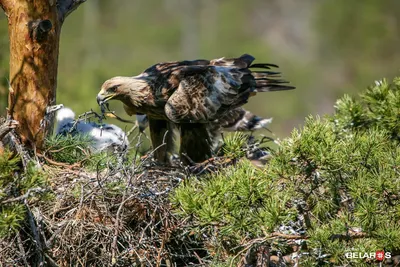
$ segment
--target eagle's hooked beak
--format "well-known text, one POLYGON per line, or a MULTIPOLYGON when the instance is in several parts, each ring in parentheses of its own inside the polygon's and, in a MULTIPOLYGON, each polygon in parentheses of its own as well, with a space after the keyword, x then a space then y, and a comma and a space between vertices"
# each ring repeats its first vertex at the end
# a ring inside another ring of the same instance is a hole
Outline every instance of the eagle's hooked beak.
POLYGON ((102 90, 98 93, 98 94, 96 99, 99 106, 101 106, 109 100, 113 98, 115 95, 116 94, 111 94, 107 93, 102 90))
POLYGON ((97 104, 99 104, 99 106, 103 105, 103 101, 104 97, 102 95, 98 94, 96 100, 97 100, 97 104))
POLYGON ((99 106, 101 106, 103 103, 103 97, 99 94, 98 94, 96 99, 99 106))

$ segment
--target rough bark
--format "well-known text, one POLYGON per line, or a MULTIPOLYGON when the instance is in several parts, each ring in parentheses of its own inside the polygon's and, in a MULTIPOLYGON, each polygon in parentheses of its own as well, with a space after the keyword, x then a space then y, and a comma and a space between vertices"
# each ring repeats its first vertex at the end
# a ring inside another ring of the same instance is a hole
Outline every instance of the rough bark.
POLYGON ((56 96, 59 43, 61 26, 66 16, 74 10, 84 1, 72 0, 22 0, 18 1, 12 0, 0 0, 0 5, 5 12, 8 19, 10 46, 10 82, 8 104, 8 116, 20 123, 16 130, 22 141, 27 147, 40 150, 45 136, 52 131, 53 119, 52 113, 46 116, 46 108, 55 104, 56 96))

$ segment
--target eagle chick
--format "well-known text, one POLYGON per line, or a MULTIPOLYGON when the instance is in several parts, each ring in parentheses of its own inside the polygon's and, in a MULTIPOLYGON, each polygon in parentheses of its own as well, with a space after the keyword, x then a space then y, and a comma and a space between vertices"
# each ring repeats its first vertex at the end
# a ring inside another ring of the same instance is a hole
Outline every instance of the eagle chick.
POLYGON ((102 151, 119 152, 125 151, 129 147, 129 142, 125 132, 117 126, 112 124, 104 124, 100 125, 96 123, 92 122, 78 121, 75 120, 75 113, 69 108, 61 108, 57 113, 56 118, 57 122, 56 135, 64 135, 64 136, 69 134, 74 135, 87 135, 91 142, 90 147, 93 152, 97 153, 102 151))

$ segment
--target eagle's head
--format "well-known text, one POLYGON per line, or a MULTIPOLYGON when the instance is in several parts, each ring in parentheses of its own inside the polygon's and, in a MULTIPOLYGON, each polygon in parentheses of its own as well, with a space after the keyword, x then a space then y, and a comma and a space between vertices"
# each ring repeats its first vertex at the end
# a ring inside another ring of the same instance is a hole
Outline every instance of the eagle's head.
POLYGON ((117 76, 119 77, 114 77, 104 82, 102 86, 100 91, 97 96, 97 101, 99 105, 101 105, 112 99, 119 100, 125 104, 129 106, 139 107, 144 104, 145 99, 146 100, 149 93, 148 84, 145 79, 138 76, 132 77, 125 77, 117 76))

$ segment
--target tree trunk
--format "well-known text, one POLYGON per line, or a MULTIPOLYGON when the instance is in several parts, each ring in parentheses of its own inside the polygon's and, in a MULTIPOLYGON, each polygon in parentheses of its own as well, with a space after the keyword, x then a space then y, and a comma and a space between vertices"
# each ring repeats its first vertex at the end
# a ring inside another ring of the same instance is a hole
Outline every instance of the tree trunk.
POLYGON ((10 72, 9 115, 20 123, 17 131, 21 137, 21 141, 32 148, 36 147, 40 149, 44 137, 50 129, 52 124, 52 119, 45 121, 44 119, 47 106, 55 104, 58 58, 60 31, 61 26, 58 20, 55 3, 50 4, 51 1, 14 1, 14 7, 7 13, 9 25, 10 51, 10 72))
POLYGON ((61 25, 67 15, 71 13, 83 0, 0 0, 0 4, 7 16, 8 22, 10 45, 10 79, 8 105, 8 116, 20 123, 16 130, 22 141, 28 148, 41 150, 43 143, 44 137, 51 132, 53 124, 53 114, 46 115, 46 108, 55 104, 56 97, 58 57, 61 25))

